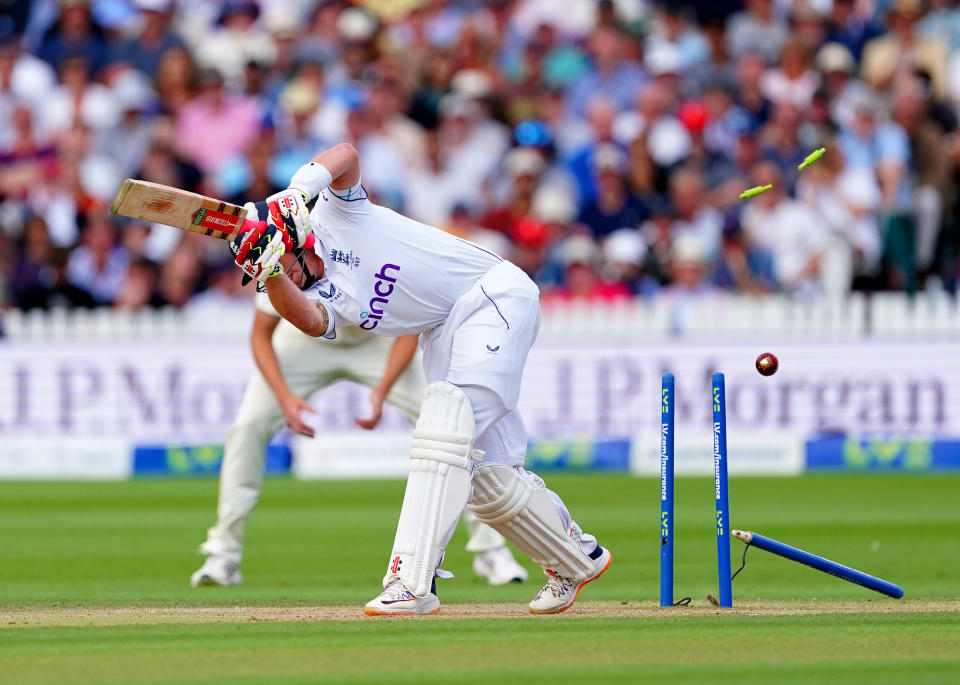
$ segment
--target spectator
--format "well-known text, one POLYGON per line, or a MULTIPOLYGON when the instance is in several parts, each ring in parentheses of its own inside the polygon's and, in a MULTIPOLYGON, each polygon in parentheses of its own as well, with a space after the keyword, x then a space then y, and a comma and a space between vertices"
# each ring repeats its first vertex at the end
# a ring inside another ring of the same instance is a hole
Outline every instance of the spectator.
POLYGON ((891 120, 900 126, 906 134, 910 145, 910 164, 913 193, 912 203, 916 230, 916 265, 920 275, 929 272, 934 260, 934 250, 937 245, 944 215, 944 208, 955 192, 949 158, 942 153, 943 129, 932 119, 926 93, 920 79, 908 78, 899 81, 893 95, 891 120))
POLYGON ((707 42, 708 54, 702 66, 690 75, 702 90, 711 84, 729 85, 733 83, 735 75, 733 66, 734 62, 731 58, 725 39, 725 24, 722 18, 717 16, 702 18, 703 22, 702 29, 707 42))
POLYGON ((225 161, 244 152, 258 134, 261 113, 253 100, 245 96, 228 94, 223 79, 217 72, 208 70, 200 75, 200 93, 184 106, 178 116, 176 137, 180 153, 206 173, 216 172, 225 161))
POLYGON ((934 92, 939 96, 945 95, 947 87, 947 45, 938 37, 917 37, 915 30, 916 21, 924 14, 922 0, 893 0, 887 13, 886 20, 891 32, 870 40, 864 47, 862 62, 862 77, 873 89, 884 90, 892 84, 896 76, 901 74, 908 75, 916 68, 924 70, 932 79, 934 92))
POLYGON ((645 40, 645 52, 647 56, 661 52, 668 46, 676 51, 679 61, 678 68, 681 73, 689 73, 706 61, 709 54, 709 45, 705 37, 691 27, 688 20, 689 8, 679 4, 663 3, 659 7, 652 25, 651 32, 645 40))
POLYGON ((715 209, 705 205, 705 190, 701 173, 693 168, 682 168, 673 173, 670 182, 670 197, 675 213, 670 226, 671 243, 686 235, 694 235, 698 240, 698 244, 707 260, 714 260, 720 255, 721 237, 723 221, 719 212, 715 209))
MULTIPOLYGON (((736 177, 736 168, 726 154, 707 145, 705 134, 710 114, 704 102, 697 100, 689 100, 681 105, 677 113, 677 118, 683 126, 690 140, 690 151, 686 159, 686 163, 699 169, 703 177, 705 187, 713 194, 715 190, 736 177)), ((711 197, 710 202, 716 202, 711 197)))
POLYGON ((632 294, 647 297, 654 295, 660 286, 656 280, 643 271, 647 255, 647 249, 639 232, 635 229, 624 228, 613 232, 603 242, 603 255, 613 282, 623 284, 632 294))
POLYGON ((67 267, 67 276, 70 284, 90 294, 98 305, 109 305, 117 297, 126 277, 126 273, 130 260, 126 249, 116 244, 115 230, 110 223, 109 216, 102 211, 90 211, 85 216, 85 223, 81 235, 81 246, 71 253, 67 267))
POLYGON ((543 158, 536 149, 528 147, 517 147, 508 153, 502 165, 507 178, 507 190, 508 196, 502 205, 493 208, 485 214, 480 223, 488 228, 510 236, 516 224, 530 214, 538 179, 545 166, 543 158))
POLYGON ((956 54, 960 49, 960 9, 957 5, 956 0, 931 0, 928 4, 929 9, 923 18, 917 23, 915 31, 918 37, 922 39, 937 39, 943 42, 951 54, 956 54))
POLYGON ((826 40, 844 45, 851 53, 856 61, 860 62, 863 49, 867 42, 883 33, 884 29, 877 23, 871 15, 873 8, 867 4, 853 0, 832 0, 830 17, 827 23, 827 29, 826 40))
POLYGON ((31 108, 22 102, 12 107, 8 126, 0 132, 0 194, 16 197, 25 197, 32 188, 36 188, 55 169, 56 159, 56 148, 51 144, 38 137, 31 108))
POLYGON ((600 97, 613 102, 617 110, 624 110, 630 107, 635 93, 639 91, 647 80, 645 73, 638 65, 625 58, 624 38, 617 29, 609 26, 598 26, 590 36, 589 44, 592 68, 573 84, 567 95, 567 110, 574 116, 584 116, 590 103, 600 97))
POLYGON ((642 202, 628 193, 623 173, 624 165, 622 154, 616 147, 608 144, 597 148, 592 161, 595 177, 596 197, 584 205, 580 212, 579 221, 587 225, 595 237, 600 238, 624 227, 637 228, 647 217, 647 211, 642 202))
POLYGON ((544 297, 546 306, 558 303, 575 301, 590 302, 609 302, 630 297, 631 293, 627 286, 619 282, 610 283, 603 280, 600 274, 600 267, 602 263, 602 256, 598 247, 589 237, 576 235, 568 238, 559 245, 558 254, 560 262, 564 270, 563 284, 550 292, 544 297))
POLYGON ((156 74, 163 54, 173 47, 183 47, 178 35, 171 30, 172 0, 135 0, 140 10, 140 25, 136 34, 117 43, 110 51, 111 59, 126 63, 152 79, 156 74))
POLYGON ((798 174, 797 168, 807 154, 807 149, 800 144, 800 127, 803 115, 802 111, 790 102, 782 102, 774 107, 771 117, 762 130, 760 136, 763 157, 774 161, 778 166, 788 187, 792 187, 798 174))
POLYGON ((788 27, 774 16, 772 0, 746 0, 744 11, 732 16, 729 21, 727 31, 727 49, 735 59, 750 53, 759 53, 769 62, 773 62, 780 53, 781 47, 787 38, 788 27))
POLYGON ((774 272, 780 288, 789 293, 810 295, 818 292, 821 286, 821 262, 829 242, 829 234, 826 229, 824 218, 809 206, 786 195, 779 170, 773 162, 761 162, 752 171, 752 184, 759 185, 772 184, 772 189, 754 199, 744 211, 742 222, 746 240, 773 255, 774 272))
POLYGON ((872 170, 868 168, 849 168, 838 149, 828 159, 824 159, 800 178, 797 185, 797 197, 822 217, 830 237, 830 244, 826 251, 823 269, 827 290, 835 294, 845 291, 854 283, 868 287, 875 287, 881 251, 881 239, 877 214, 880 202, 880 190, 872 170))
POLYGON ((626 174, 627 192, 642 203, 647 204, 658 194, 658 188, 660 184, 657 168, 650 154, 645 141, 643 137, 637 137, 630 144, 627 151, 626 174))
POLYGON ((703 242, 696 234, 688 233, 677 237, 671 245, 669 262, 670 284, 667 290, 672 297, 685 296, 707 292, 711 289, 709 279, 711 259, 703 242))
POLYGON ((46 264, 39 277, 31 287, 20 296, 18 306, 26 310, 41 309, 47 310, 57 308, 90 308, 97 304, 89 292, 71 283, 67 275, 70 253, 64 249, 55 249, 50 253, 46 264))
POLYGON ((751 117, 753 127, 759 127, 766 123, 771 111, 772 106, 765 94, 762 86, 763 76, 766 72, 766 62, 761 54, 755 53, 747 53, 740 58, 737 65, 736 85, 738 102, 751 117))
POLYGON ((54 86, 56 79, 55 73, 49 64, 20 48, 21 38, 14 34, 0 36, 0 130, 6 129, 4 117, 8 116, 9 111, 16 102, 24 103, 30 106, 38 106, 54 86))
POLYGON ((159 61, 154 81, 154 87, 160 100, 162 108, 166 113, 176 116, 193 98, 197 91, 197 76, 192 59, 186 50, 178 47, 173 47, 163 53, 159 61))
POLYGON ((776 104, 787 103, 801 109, 808 107, 819 82, 818 75, 810 68, 808 47, 795 38, 785 44, 780 55, 778 68, 766 70, 761 80, 761 89, 766 99, 776 104))
POLYGON ((236 159, 224 169, 220 182, 225 194, 232 203, 242 205, 249 198, 266 198, 283 189, 286 183, 276 183, 271 172, 271 160, 275 157, 272 136, 263 136, 253 144, 245 157, 236 159))
POLYGON ((602 98, 598 98, 590 102, 587 113, 587 122, 589 126, 589 131, 587 139, 584 143, 572 156, 569 162, 570 170, 576 181, 581 202, 587 202, 593 199, 596 192, 591 164, 595 150, 600 145, 612 143, 614 139, 614 128, 616 117, 616 106, 613 101, 602 98))
POLYGON ((883 282, 890 287, 912 290, 916 287, 916 247, 914 219, 910 210, 912 193, 908 175, 911 158, 908 138, 900 125, 883 118, 883 105, 876 98, 867 96, 857 101, 852 127, 840 131, 839 142, 844 158, 852 169, 867 169, 876 174, 881 192, 880 209, 881 232, 884 238, 883 256, 884 274, 883 282))
POLYGON ((543 270, 546 262, 546 248, 550 241, 550 227, 540 219, 530 216, 522 219, 514 225, 511 235, 514 247, 511 260, 531 277, 543 282, 544 278, 543 270))
POLYGON ((829 99, 830 116, 834 124, 840 127, 849 129, 853 124, 856 103, 869 95, 869 88, 862 82, 853 77, 856 66, 853 55, 842 43, 831 42, 823 45, 819 50, 816 57, 816 66, 821 74, 826 94, 829 99))
POLYGON ((111 90, 121 116, 115 127, 100 134, 96 141, 97 148, 116 161, 119 169, 123 176, 130 176, 135 172, 151 143, 151 131, 150 118, 145 114, 152 110, 155 100, 155 95, 143 74, 131 69, 123 69, 115 75, 111 90))
POLYGON ((113 304, 113 308, 131 311, 146 307, 161 307, 163 303, 157 292, 157 266, 148 260, 140 258, 131 262, 125 276, 124 282, 113 304))
POLYGON ((41 217, 32 214, 25 222, 17 257, 13 264, 13 268, 8 288, 14 302, 22 302, 30 292, 41 290, 52 285, 51 272, 48 266, 53 250, 46 224, 41 217))
POLYGON ((194 25, 190 36, 198 63, 205 69, 214 70, 233 84, 243 83, 243 70, 249 62, 268 64, 272 62, 276 54, 271 36, 257 23, 260 11, 258 3, 252 0, 226 0, 221 6, 214 30, 194 25))
POLYGON ((177 246, 161 265, 158 289, 158 294, 161 302, 165 305, 180 308, 184 307, 197 292, 200 278, 200 261, 196 251, 186 243, 177 246))
POLYGON ((42 109, 44 129, 52 133, 58 133, 70 128, 77 122, 96 131, 104 132, 112 129, 119 123, 121 112, 119 103, 115 95, 100 83, 92 82, 90 78, 90 63, 86 55, 72 55, 63 58, 59 63, 60 85, 46 98, 42 109))
POLYGON ((207 287, 200 293, 190 299, 186 304, 187 313, 193 317, 199 318, 208 317, 218 312, 235 311, 239 315, 249 311, 252 294, 251 290, 242 288, 241 281, 238 277, 236 268, 231 264, 227 263, 219 266, 213 267, 208 275, 207 287))
POLYGON ((639 96, 634 110, 620 114, 614 124, 614 133, 616 141, 626 145, 640 135, 646 139, 647 148, 655 163, 662 168, 669 168, 682 161, 690 153, 691 141, 688 131, 675 115, 676 94, 661 78, 650 84, 639 96))
POLYGON ((772 255, 755 244, 745 234, 735 217, 729 216, 724 226, 721 257, 712 276, 713 284, 726 290, 733 289, 739 292, 751 294, 761 294, 776 291, 776 280, 774 272, 772 255))
POLYGON ((35 4, 28 18, 16 2, 15 31, 0 39, 0 236, 23 249, 2 250, 3 301, 46 306, 49 294, 60 303, 84 303, 83 287, 95 290, 96 300, 130 308, 164 302, 184 307, 211 288, 210 303, 230 298, 235 284, 206 276, 226 260, 221 244, 159 225, 129 222, 120 236, 102 228, 100 217, 123 176, 131 176, 241 202, 261 198, 286 185, 292 172, 319 149, 345 139, 362 149, 365 185, 372 195, 414 217, 516 258, 544 289, 585 292, 612 275, 634 292, 647 292, 654 281, 666 295, 735 291, 838 292, 853 288, 917 289, 931 273, 953 289, 960 270, 960 161, 954 145, 960 89, 960 16, 953 0, 885 0, 882 4, 849 0, 760 0, 695 4, 699 25, 682 3, 528 0, 492 3, 456 2, 391 3, 128 0, 97 2, 51 0, 35 4), (784 235, 793 236, 804 212, 820 221, 792 256, 758 227, 756 216, 785 218, 784 235), (736 195, 774 164, 778 198, 739 203, 736 195), (132 291, 112 295, 109 276, 118 254, 130 262, 121 271, 132 291), (566 264, 569 250, 586 254, 585 239, 611 261, 566 264), (63 257, 82 274, 77 288, 47 264, 63 257), (827 157, 798 176, 796 166, 812 149, 827 145, 827 157), (149 264, 162 264, 153 295, 149 264), (723 208, 743 210, 742 227, 723 208))
POLYGON ((92 71, 97 72, 107 61, 107 44, 101 27, 94 23, 87 0, 61 0, 59 17, 43 38, 39 52, 39 56, 56 69, 60 68, 64 60, 82 55, 89 64, 92 71))
POLYGON ((407 178, 405 201, 405 213, 415 219, 437 227, 446 224, 455 206, 462 205, 468 209, 474 205, 472 195, 463 188, 443 157, 439 136, 435 131, 427 134, 426 164, 419 168, 411 170, 407 178))
MULTIPOLYGON (((382 104, 377 103, 373 112, 367 107, 351 112, 348 119, 351 137, 365 163, 364 180, 366 189, 379 198, 380 203, 399 209, 403 205, 404 181, 407 165, 403 150, 387 132, 382 104)), ((380 96, 371 96, 372 101, 380 96)))
POLYGON ((819 10, 808 0, 797 0, 793 5, 790 16, 791 32, 792 37, 800 44, 805 52, 812 54, 823 43, 826 30, 824 19, 819 10))

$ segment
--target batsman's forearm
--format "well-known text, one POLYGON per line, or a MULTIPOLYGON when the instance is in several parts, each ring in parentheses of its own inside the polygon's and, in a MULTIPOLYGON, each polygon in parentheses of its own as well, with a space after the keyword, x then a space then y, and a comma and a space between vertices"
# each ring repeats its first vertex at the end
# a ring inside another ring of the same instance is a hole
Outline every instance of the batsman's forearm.
POLYGON ((418 335, 407 335, 396 338, 391 348, 388 358, 386 367, 378 387, 386 395, 395 383, 408 367, 416 351, 418 340, 418 335))
POLYGON ((266 280, 266 290, 273 306, 282 317, 306 334, 316 337, 324 335, 327 331, 329 323, 326 309, 309 300, 284 273, 266 280))
POLYGON ((359 156, 354 146, 348 143, 340 143, 316 155, 311 161, 323 165, 330 173, 333 179, 329 185, 335 189, 350 189, 360 181, 359 156))

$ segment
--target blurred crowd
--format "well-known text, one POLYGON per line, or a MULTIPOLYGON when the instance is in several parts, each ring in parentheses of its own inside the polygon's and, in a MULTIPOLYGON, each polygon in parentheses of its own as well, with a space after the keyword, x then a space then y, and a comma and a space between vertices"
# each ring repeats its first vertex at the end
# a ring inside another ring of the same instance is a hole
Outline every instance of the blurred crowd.
POLYGON ((359 149, 364 183, 372 198, 418 220, 482 243, 516 262, 540 284, 546 302, 718 292, 813 294, 956 287, 958 274, 960 149, 956 132, 960 90, 960 3, 952 0, 730 0, 661 3, 645 0, 372 0, 366 2, 270 0, 0 0, 0 308, 176 306, 201 310, 250 297, 221 242, 160 226, 116 219, 107 208, 122 178, 136 177, 243 203, 283 189, 293 171, 324 147, 347 140, 359 149), (796 168, 809 152, 825 146, 823 160, 800 173, 796 168), (737 199, 743 189, 767 183, 773 190, 749 201, 737 199))

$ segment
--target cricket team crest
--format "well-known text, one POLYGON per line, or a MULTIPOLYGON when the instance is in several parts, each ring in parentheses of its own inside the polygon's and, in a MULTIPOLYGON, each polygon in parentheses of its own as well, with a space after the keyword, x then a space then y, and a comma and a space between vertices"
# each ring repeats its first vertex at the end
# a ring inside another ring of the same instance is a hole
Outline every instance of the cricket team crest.
POLYGON ((354 255, 352 250, 349 251, 334 249, 329 250, 329 258, 332 263, 339 264, 345 266, 351 270, 359 267, 360 263, 359 257, 354 255))

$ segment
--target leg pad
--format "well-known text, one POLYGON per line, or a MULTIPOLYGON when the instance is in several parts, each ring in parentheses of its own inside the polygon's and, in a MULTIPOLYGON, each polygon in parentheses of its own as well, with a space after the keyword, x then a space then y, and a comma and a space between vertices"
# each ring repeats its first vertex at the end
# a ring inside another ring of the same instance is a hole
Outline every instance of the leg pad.
POLYGON ((562 576, 582 581, 592 577, 595 572, 594 562, 581 549, 579 544, 563 526, 559 515, 548 491, 528 478, 517 469, 499 464, 482 464, 475 468, 472 480, 473 490, 469 508, 479 520, 493 528, 513 543, 541 567, 562 576))

